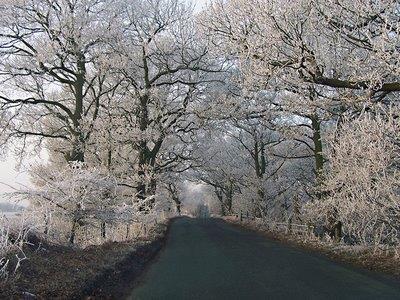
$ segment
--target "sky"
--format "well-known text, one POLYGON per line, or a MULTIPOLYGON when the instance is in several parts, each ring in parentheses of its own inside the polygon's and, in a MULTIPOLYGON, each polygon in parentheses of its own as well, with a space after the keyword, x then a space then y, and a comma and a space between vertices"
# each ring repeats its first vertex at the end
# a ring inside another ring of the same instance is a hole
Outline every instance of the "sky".
MULTIPOLYGON (((0 202, 5 202, 4 193, 13 191, 12 187, 16 188, 20 188, 23 186, 30 186, 29 175, 27 169, 32 161, 28 159, 24 164, 25 165, 18 170, 16 160, 12 155, 9 155, 0 161, 0 202)), ((195 6, 196 12, 201 11, 204 6, 210 1, 208 0, 192 0, 194 1, 187 0, 188 2, 192 2, 195 6)), ((37 161, 37 158, 32 159, 37 161)))
POLYGON ((16 163, 14 158, 8 155, 4 161, 0 161, 0 203, 5 201, 4 197, 4 193, 10 192, 13 190, 10 186, 17 188, 23 185, 29 185, 29 177, 26 171, 25 172, 21 170, 20 171, 16 170, 16 163))
MULTIPOLYGON (((7 193, 12 192, 16 189, 23 189, 31 186, 28 170, 32 164, 36 164, 38 162, 48 160, 42 155, 40 157, 25 158, 22 165, 18 169, 18 164, 16 158, 10 154, 2 160, 0 162, 0 202, 7 202, 7 197, 3 194, 7 193)), ((28 203, 18 203, 21 205, 25 205, 28 203)))
POLYGON ((195 6, 195 11, 197 11, 197 12, 202 10, 206 4, 210 2, 210 0, 191 0, 193 1, 187 0, 187 2, 190 2, 194 4, 195 6))

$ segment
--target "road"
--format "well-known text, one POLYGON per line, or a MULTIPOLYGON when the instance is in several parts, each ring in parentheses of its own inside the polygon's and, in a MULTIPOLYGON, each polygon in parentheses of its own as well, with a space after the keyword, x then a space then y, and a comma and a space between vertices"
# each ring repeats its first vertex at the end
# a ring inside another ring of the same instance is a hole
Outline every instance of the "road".
POLYGON ((316 254, 309 253, 269 240, 254 232, 239 228, 216 219, 195 219, 184 218, 176 220, 172 225, 166 246, 155 262, 151 265, 134 290, 130 299, 250 299, 400 299, 400 285, 392 280, 374 274, 338 264, 316 254))

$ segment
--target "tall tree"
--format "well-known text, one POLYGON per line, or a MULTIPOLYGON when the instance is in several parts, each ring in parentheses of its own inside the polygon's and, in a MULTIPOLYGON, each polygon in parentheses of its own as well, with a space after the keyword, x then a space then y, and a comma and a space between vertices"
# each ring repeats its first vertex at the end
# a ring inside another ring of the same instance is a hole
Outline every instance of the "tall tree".
POLYGON ((83 1, 63 0, 51 1, 36 0, 32 1, 10 1, 6 4, 1 4, 0 39, 0 75, 2 86, 0 96, 2 117, 6 119, 2 133, 6 142, 16 138, 22 138, 24 147, 34 138, 41 145, 44 140, 55 139, 63 143, 62 151, 68 161, 84 161, 86 144, 93 129, 93 123, 97 118, 103 96, 115 88, 115 84, 110 84, 107 60, 104 56, 110 35, 113 31, 113 15, 107 1, 99 0, 87 0, 83 1))
POLYGON ((141 200, 155 195, 157 183, 156 176, 161 170, 171 166, 176 162, 185 157, 185 150, 176 148, 178 153, 167 153, 163 150, 166 142, 173 137, 182 139, 196 129, 192 111, 193 105, 200 93, 200 88, 210 81, 207 72, 217 72, 220 67, 212 66, 208 58, 208 49, 207 40, 202 41, 194 25, 192 8, 181 1, 175 0, 148 0, 144 1, 126 1, 121 23, 123 28, 120 33, 118 46, 115 50, 121 62, 119 69, 123 75, 126 83, 126 95, 132 104, 126 114, 131 116, 132 124, 136 130, 137 138, 132 144, 137 154, 136 172, 139 179, 136 183, 137 195, 141 200))

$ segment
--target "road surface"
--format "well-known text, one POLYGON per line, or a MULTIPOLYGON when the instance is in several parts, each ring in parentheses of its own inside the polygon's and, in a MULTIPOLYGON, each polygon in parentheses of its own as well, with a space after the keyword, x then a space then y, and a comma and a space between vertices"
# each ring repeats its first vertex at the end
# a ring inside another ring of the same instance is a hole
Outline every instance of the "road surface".
POLYGON ((129 299, 229 299, 388 299, 400 299, 400 285, 395 281, 335 263, 321 256, 309 253, 269 240, 258 234, 215 219, 195 219, 183 218, 175 221, 172 225, 166 246, 158 258, 149 268, 131 295, 129 299))

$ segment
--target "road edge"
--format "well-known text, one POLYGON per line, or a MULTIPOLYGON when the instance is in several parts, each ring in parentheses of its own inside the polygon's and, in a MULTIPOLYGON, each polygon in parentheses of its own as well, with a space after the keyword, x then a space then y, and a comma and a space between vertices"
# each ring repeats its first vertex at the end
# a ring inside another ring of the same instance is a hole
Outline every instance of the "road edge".
POLYGON ((374 277, 380 277, 384 279, 400 285, 400 259, 390 261, 384 266, 380 265, 377 261, 385 256, 379 256, 369 251, 359 255, 344 250, 337 253, 332 245, 314 241, 300 241, 298 237, 281 233, 270 231, 248 222, 242 222, 235 220, 223 218, 218 218, 223 221, 236 227, 252 231, 266 238, 301 251, 324 258, 342 265, 362 272, 374 277))
POLYGON ((107 269, 85 285, 80 294, 72 298, 76 299, 125 299, 135 287, 138 281, 143 275, 154 260, 155 261, 166 244, 169 234, 171 225, 177 218, 170 218, 165 225, 165 229, 162 233, 149 243, 139 247, 113 266, 107 269))

